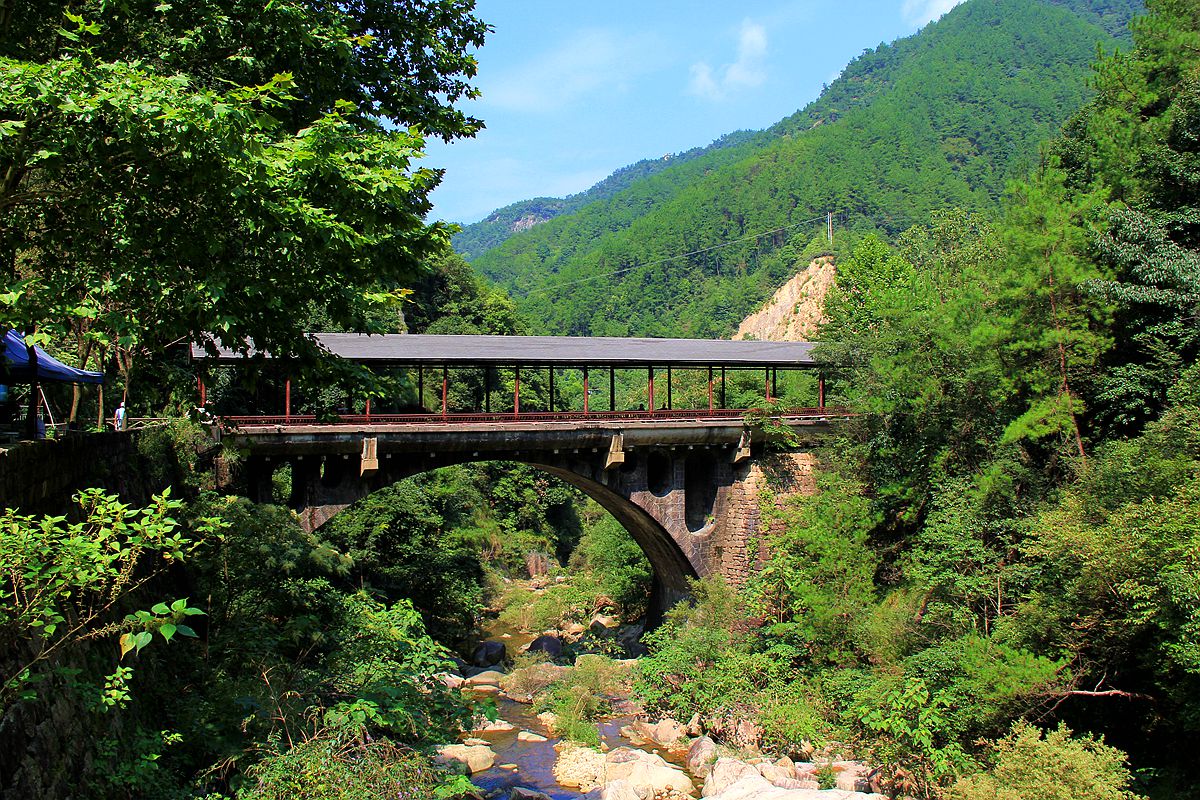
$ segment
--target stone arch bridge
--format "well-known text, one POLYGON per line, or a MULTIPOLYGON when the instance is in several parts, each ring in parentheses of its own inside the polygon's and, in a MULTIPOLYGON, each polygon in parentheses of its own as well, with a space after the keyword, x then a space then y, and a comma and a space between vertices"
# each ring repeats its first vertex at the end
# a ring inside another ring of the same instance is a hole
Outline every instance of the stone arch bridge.
POLYGON ((777 477, 777 491, 811 491, 812 448, 828 432, 834 416, 779 416, 773 435, 737 417, 679 418, 593 422, 569 421, 519 422, 393 423, 372 421, 370 425, 344 422, 328 425, 240 424, 222 431, 223 438, 248 453, 246 472, 252 500, 271 501, 273 472, 285 464, 291 466, 290 506, 300 514, 305 529, 314 530, 348 505, 393 482, 441 467, 479 461, 516 461, 533 465, 580 489, 607 510, 626 528, 648 557, 655 575, 654 610, 664 610, 685 595, 687 578, 720 575, 735 586, 745 581, 758 556, 758 536, 763 527, 763 491, 772 472, 777 477), (776 452, 782 427, 791 431, 787 452, 776 452))
MULTIPOLYGON (((778 409, 778 370, 815 369, 807 344, 731 341, 403 335, 384 337, 322 334, 322 344, 341 355, 381 367, 415 369, 416 409, 380 413, 378 405, 322 423, 315 415, 293 414, 290 380, 284 387, 284 414, 266 416, 218 416, 213 434, 244 451, 251 499, 271 500, 272 474, 285 463, 291 467, 291 506, 312 531, 345 507, 390 483, 441 467, 477 461, 516 461, 533 465, 573 485, 598 502, 626 528, 648 557, 656 577, 651 616, 685 596, 688 578, 721 575, 734 585, 742 584, 758 559, 764 495, 768 475, 774 471, 784 492, 812 490, 812 448, 845 413, 824 405, 824 380, 818 380, 814 407, 778 409), (727 407, 726 370, 758 370, 764 411, 727 407), (480 408, 465 410, 449 407, 449 368, 485 370, 480 408), (617 409, 616 369, 646 370, 646 402, 636 409, 617 409), (539 368, 548 372, 549 393, 542 410, 522 409, 521 376, 539 368), (707 407, 676 408, 672 369, 707 373, 707 390, 694 379, 687 396, 707 398, 707 407), (582 408, 564 408, 554 389, 556 374, 568 369, 582 370, 582 408), (589 379, 599 370, 608 372, 607 410, 596 410, 590 400, 589 379), (511 394, 500 411, 493 411, 495 377, 501 369, 511 370, 511 394), (441 371, 431 403, 424 376, 430 366, 441 371), (655 368, 659 370, 658 400, 655 394, 655 368)), ((194 352, 194 358, 227 364, 247 357, 231 351, 194 352)))

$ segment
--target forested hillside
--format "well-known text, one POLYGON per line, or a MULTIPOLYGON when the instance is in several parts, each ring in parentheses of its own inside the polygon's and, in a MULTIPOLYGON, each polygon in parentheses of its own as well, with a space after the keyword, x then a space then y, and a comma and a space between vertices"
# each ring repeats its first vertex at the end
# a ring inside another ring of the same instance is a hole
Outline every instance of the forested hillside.
POLYGON ((995 211, 1007 181, 1036 164, 1038 148, 1088 96, 1088 71, 1098 44, 1110 49, 1117 43, 1108 32, 1135 13, 1138 2, 1049 3, 1038 0, 975 0, 965 3, 918 34, 868 52, 851 64, 816 102, 741 147, 712 153, 637 181, 614 196, 527 230, 474 260, 477 270, 509 289, 527 317, 548 334, 728 336, 740 319, 784 280, 821 226, 825 211, 834 211, 840 230, 898 232, 944 207, 995 211), (684 258, 677 256, 740 239, 742 243, 684 258))
POLYGON ((641 179, 705 156, 716 155, 704 161, 704 169, 736 160, 746 152, 744 145, 763 142, 767 136, 765 132, 737 131, 723 136, 709 145, 657 158, 648 158, 621 168, 585 191, 563 198, 541 197, 517 202, 497 210, 479 222, 465 226, 452 240, 455 250, 468 259, 474 258, 501 244, 514 234, 558 216, 573 213, 591 203, 609 199, 641 179))

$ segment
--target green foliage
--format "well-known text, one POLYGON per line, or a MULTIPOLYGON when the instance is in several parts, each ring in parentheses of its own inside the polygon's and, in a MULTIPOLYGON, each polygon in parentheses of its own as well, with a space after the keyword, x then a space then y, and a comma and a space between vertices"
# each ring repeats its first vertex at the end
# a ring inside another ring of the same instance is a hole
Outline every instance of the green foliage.
POLYGON ((955 738, 965 748, 982 735, 996 735, 1010 720, 1033 710, 1047 697, 1057 695, 1069 681, 1069 674, 1065 674, 1065 665, 991 639, 970 635, 925 648, 902 662, 905 674, 919 679, 946 704, 940 723, 944 733, 955 738))
POLYGON ((1076 737, 1062 724, 1055 730, 1043 731, 1025 722, 1017 722, 1007 736, 990 744, 990 767, 987 771, 961 778, 945 792, 948 800, 1136 800, 1136 795, 1129 790, 1131 780, 1124 753, 1091 736, 1076 737))
MULTIPOLYGON (((353 561, 351 572, 356 582, 364 583, 392 602, 405 598, 424 614, 432 631, 453 641, 463 637, 473 629, 482 605, 480 554, 453 536, 455 522, 461 524, 472 512, 471 497, 480 498, 477 491, 465 495, 455 491, 460 484, 453 480, 439 486, 433 479, 404 481, 374 493, 332 519, 324 535, 353 561)), ((451 473, 459 482, 470 477, 464 473, 451 473)))
POLYGON ((534 709, 540 713, 549 712, 554 714, 554 731, 562 738, 592 747, 598 747, 600 743, 598 726, 594 723, 609 707, 606 701, 587 686, 577 685, 564 681, 553 685, 550 690, 535 698, 534 709))
POLYGON ((642 638, 650 653, 641 659, 634 691, 648 709, 670 713, 678 718, 689 718, 694 712, 712 718, 719 712, 747 702, 758 692, 790 672, 789 663, 797 654, 793 648, 783 646, 774 651, 761 652, 739 622, 744 611, 736 594, 718 577, 691 582, 691 601, 681 603, 668 612, 662 625, 642 638))
POLYGON ((447 798, 458 796, 472 788, 464 776, 451 777, 435 768, 427 757, 419 753, 396 745, 386 739, 361 739, 328 734, 312 738, 260 762, 250 772, 253 783, 238 793, 239 800, 375 800, 380 797, 447 798))
POLYGON ((944 710, 950 705, 949 699, 941 695, 932 695, 922 679, 910 678, 887 689, 876 705, 859 707, 855 711, 864 729, 873 736, 870 745, 873 756, 879 760, 880 770, 894 793, 929 798, 939 797, 939 787, 949 782, 970 764, 970 760, 957 741, 947 734, 948 725, 944 710))
POLYGON ((516 234, 479 256, 479 243, 467 243, 477 269, 511 291, 533 329, 574 334, 723 336, 807 260, 809 243, 822 232, 826 210, 838 214, 838 232, 897 234, 947 206, 990 212, 998 207, 1007 182, 1036 159, 1038 145, 1088 98, 1088 67, 1098 47, 1114 43, 1104 28, 1120 27, 1140 6, 1130 0, 1106 4, 1115 21, 1101 19, 1088 3, 1058 4, 1007 0, 964 4, 914 36, 869 50, 853 61, 813 104, 746 141, 665 166, 615 193, 516 234), (705 249, 744 238, 749 240, 717 250, 705 249))
POLYGON ((343 326, 368 326, 374 306, 395 296, 394 288, 421 270, 421 259, 447 244, 449 227, 422 222, 441 173, 415 165, 428 134, 448 140, 472 135, 481 125, 453 105, 474 95, 475 60, 466 50, 481 44, 488 27, 471 15, 472 4, 441 0, 404 3, 376 0, 350 7, 244 0, 186 8, 145 0, 114 7, 99 0, 73 4, 59 0, 14 8, 0 19, 0 196, 7 222, 0 234, 0 258, 9 270, 0 298, 1 320, 44 342, 47 335, 70 336, 82 361, 116 366, 128 389, 137 364, 160 359, 176 343, 210 335, 244 349, 251 338, 258 348, 318 361, 322 354, 302 334, 312 305, 343 326))
POLYGON ((592 504, 585 513, 585 526, 583 535, 571 558, 571 565, 576 571, 573 581, 593 587, 596 597, 592 605, 598 610, 608 602, 615 603, 625 619, 635 619, 645 615, 653 576, 650 565, 642 550, 615 518, 592 504))
MULTIPOLYGON (((182 620, 204 612, 188 605, 185 599, 134 612, 122 620, 119 611, 161 568, 190 556, 203 538, 222 527, 217 518, 198 518, 192 526, 181 525, 173 516, 183 506, 166 491, 154 497, 151 506, 137 510, 96 488, 78 494, 81 521, 68 524, 64 516, 32 517, 8 508, 0 519, 0 567, 6 576, 0 592, 0 643, 5 654, 0 698, 5 708, 17 698, 36 695, 33 684, 45 678, 55 655, 86 640, 120 634, 120 657, 132 650, 140 652, 157 632, 168 642, 174 635, 195 636, 182 620)), ((107 707, 127 700, 126 673, 115 672, 103 697, 107 707)))
MULTIPOLYGON (((796 650, 797 657, 808 662, 838 664, 853 660, 853 632, 868 608, 874 604, 873 577, 878 561, 867 545, 867 536, 879 520, 861 485, 829 468, 821 471, 816 495, 796 497, 783 510, 768 512, 782 517, 779 534, 772 534, 766 542, 770 558, 752 578, 752 591, 763 607, 763 613, 771 622, 766 632, 796 650)), ((773 506, 768 497, 764 505, 773 506)))

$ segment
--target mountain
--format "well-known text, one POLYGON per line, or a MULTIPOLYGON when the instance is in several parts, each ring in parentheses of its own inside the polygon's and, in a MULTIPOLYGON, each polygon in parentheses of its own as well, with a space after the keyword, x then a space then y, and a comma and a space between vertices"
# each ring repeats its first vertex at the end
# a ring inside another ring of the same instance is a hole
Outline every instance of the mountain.
POLYGON ((720 153, 724 156, 705 163, 726 163, 734 160, 741 146, 764 139, 764 132, 737 131, 721 137, 709 145, 655 159, 645 159, 621 168, 585 191, 563 198, 541 197, 517 202, 494 211, 481 221, 467 225, 453 237, 453 247, 460 254, 470 260, 501 244, 513 235, 560 215, 573 213, 593 202, 610 198, 627 188, 639 180, 707 155, 720 153))
POLYGON ((835 213, 839 245, 868 230, 892 235, 949 205, 989 213, 998 209, 1006 182, 1036 164, 1039 146, 1089 97, 1088 81, 1098 45, 1111 51, 1119 42, 1114 36, 1142 6, 1134 0, 968 0, 917 34, 863 53, 810 105, 766 130, 725 147, 702 150, 680 163, 666 163, 624 183, 617 180, 584 204, 519 232, 471 260, 478 271, 508 289, 535 331, 581 335, 724 336, 810 258, 829 249, 823 241, 825 212, 835 213))

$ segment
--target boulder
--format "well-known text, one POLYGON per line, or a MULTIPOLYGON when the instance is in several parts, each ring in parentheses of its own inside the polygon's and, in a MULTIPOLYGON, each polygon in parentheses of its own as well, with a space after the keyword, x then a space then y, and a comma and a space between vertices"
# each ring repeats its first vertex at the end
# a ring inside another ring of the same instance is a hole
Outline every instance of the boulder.
POLYGON ((666 718, 655 723, 639 720, 634 722, 631 727, 640 739, 656 743, 665 747, 673 747, 686 736, 686 727, 671 718, 666 718))
POLYGON ((702 779, 708 776, 713 764, 717 759, 717 748, 715 742, 706 735, 693 740, 688 750, 686 763, 689 770, 697 777, 702 779))
POLYGON ((476 717, 473 722, 472 733, 505 733, 517 730, 515 725, 503 719, 489 720, 483 717, 476 717))
POLYGON ((642 645, 640 640, 643 634, 645 629, 643 625, 624 625, 617 629, 616 636, 617 642, 628 656, 635 657, 646 654, 646 648, 642 645))
POLYGON ((577 788, 584 794, 605 784, 605 756, 598 751, 591 748, 568 742, 563 742, 555 746, 558 753, 553 769, 553 773, 558 783, 566 787, 577 788))
POLYGON ((477 697, 484 696, 492 696, 500 694, 501 690, 499 686, 488 684, 479 684, 477 685, 470 685, 462 687, 464 691, 477 697))
POLYGON ((548 741, 547 737, 528 731, 523 730, 518 732, 517 737, 517 741, 528 742, 543 742, 548 741))
POLYGON ((478 667, 489 667, 500 663, 504 658, 506 654, 506 647, 503 642, 493 641, 485 641, 477 645, 473 652, 471 660, 474 665, 478 667))
POLYGON ((556 635, 550 634, 543 634, 535 639, 530 644, 528 648, 528 652, 545 652, 551 660, 559 658, 562 654, 563 647, 561 641, 556 635))
POLYGON ((795 778, 799 777, 795 764, 787 755, 775 760, 774 765, 782 769, 787 773, 788 777, 795 778))
POLYGON ((730 758, 718 758, 709 772, 704 784, 702 796, 707 797, 716 796, 744 778, 751 776, 767 786, 771 785, 761 775, 755 767, 738 760, 730 758))
POLYGON ((887 800, 881 795, 848 792, 836 789, 820 790, 810 788, 776 787, 756 772, 743 776, 717 793, 710 794, 706 792, 704 796, 713 800, 887 800))
POLYGON ((489 746, 472 746, 457 744, 438 747, 435 756, 435 762, 459 769, 468 775, 488 769, 494 764, 496 756, 489 746))
POLYGON ((456 689, 461 687, 464 682, 464 678, 460 675, 453 674, 453 673, 444 672, 438 673, 435 677, 447 687, 450 689, 456 689))
POLYGON ((774 785, 789 788, 801 788, 797 786, 790 786, 791 783, 798 783, 794 770, 789 770, 781 767, 773 763, 761 763, 756 766, 761 775, 767 780, 774 785))
POLYGON ((659 756, 638 749, 621 747, 610 751, 605 757, 605 782, 626 781, 640 792, 650 791, 651 796, 670 791, 674 791, 688 796, 695 796, 695 788, 690 778, 680 769, 670 764, 659 756))
POLYGON ((505 673, 495 670, 487 670, 478 673, 466 679, 464 683, 466 686, 475 687, 483 685, 498 686, 505 673))
POLYGON ((844 791, 863 792, 868 793, 874 791, 870 780, 871 768, 859 762, 849 761, 839 761, 832 764, 836 774, 836 788, 844 791))
POLYGON ((645 792, 639 793, 632 784, 622 779, 606 784, 601 793, 601 800, 647 800, 647 796, 645 792))
POLYGON ((499 769, 510 771, 514 772, 519 770, 519 766, 514 763, 508 763, 504 764, 500 764, 499 769))
POLYGON ((620 624, 618 619, 610 615, 596 614, 589 624, 588 629, 591 634, 597 637, 603 638, 609 636, 611 632, 620 627, 620 624))
POLYGON ((508 796, 508 800, 553 800, 550 796, 544 793, 524 787, 514 787, 510 792, 508 796))
POLYGON ((687 734, 690 736, 697 737, 703 735, 703 729, 701 717, 700 713, 694 713, 687 724, 687 734))

